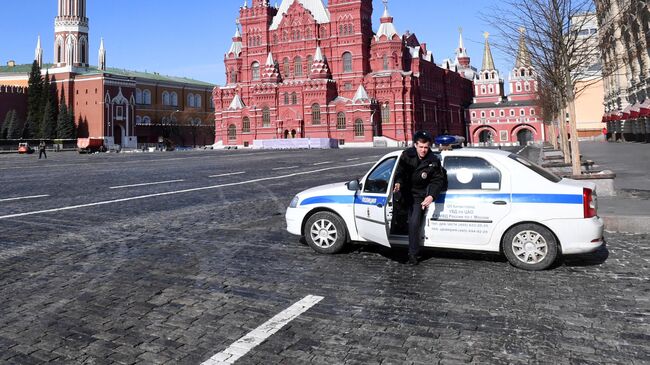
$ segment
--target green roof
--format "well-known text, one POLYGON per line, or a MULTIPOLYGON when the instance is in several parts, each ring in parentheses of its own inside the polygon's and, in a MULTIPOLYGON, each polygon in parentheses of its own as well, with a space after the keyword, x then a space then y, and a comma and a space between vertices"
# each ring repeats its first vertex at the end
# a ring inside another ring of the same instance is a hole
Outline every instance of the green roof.
MULTIPOLYGON (((209 87, 213 87, 217 85, 206 82, 183 77, 179 77, 162 75, 154 72, 144 72, 113 68, 108 68, 104 71, 100 71, 97 67, 91 66, 85 71, 80 73, 80 75, 91 75, 103 73, 111 74, 119 76, 167 82, 180 83, 209 87)), ((14 67, 0 66, 0 74, 4 73, 15 74, 25 74, 31 72, 32 64, 18 64, 14 67)), ((44 69, 54 68, 55 64, 43 64, 44 69)))

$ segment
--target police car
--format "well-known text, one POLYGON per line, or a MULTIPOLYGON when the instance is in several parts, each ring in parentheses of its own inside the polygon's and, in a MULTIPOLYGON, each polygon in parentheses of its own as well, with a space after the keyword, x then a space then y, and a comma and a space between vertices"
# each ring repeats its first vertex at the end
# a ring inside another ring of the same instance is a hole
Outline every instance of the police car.
MULTIPOLYGON (((542 270, 547 268, 562 254, 576 254, 593 252, 603 245, 603 220, 597 216, 596 184, 559 177, 520 156, 499 150, 469 149, 436 152, 447 172, 447 188, 427 210, 421 231, 423 247, 503 253, 511 264, 524 270, 542 270)), ((396 151, 383 156, 361 179, 321 186, 301 192, 294 197, 286 212, 287 231, 304 237, 309 245, 318 253, 335 254, 351 241, 374 243, 389 247, 409 244, 407 233, 401 229, 399 202, 393 195, 392 190, 396 166, 402 151, 396 151)))

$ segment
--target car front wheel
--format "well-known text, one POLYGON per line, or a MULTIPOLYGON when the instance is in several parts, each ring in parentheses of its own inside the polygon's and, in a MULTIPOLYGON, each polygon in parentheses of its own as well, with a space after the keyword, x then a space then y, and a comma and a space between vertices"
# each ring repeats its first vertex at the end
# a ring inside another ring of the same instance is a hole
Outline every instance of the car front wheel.
POLYGON ((558 243, 554 236, 550 230, 540 225, 531 223, 516 225, 505 233, 503 240, 503 250, 506 257, 513 266, 526 270, 533 271, 543 270, 551 266, 556 259, 558 254, 558 243))
POLYGON ((306 222, 304 228, 305 239, 311 248, 320 253, 329 254, 334 254, 340 252, 345 245, 347 236, 345 224, 339 216, 330 212, 319 212, 312 215, 306 222))

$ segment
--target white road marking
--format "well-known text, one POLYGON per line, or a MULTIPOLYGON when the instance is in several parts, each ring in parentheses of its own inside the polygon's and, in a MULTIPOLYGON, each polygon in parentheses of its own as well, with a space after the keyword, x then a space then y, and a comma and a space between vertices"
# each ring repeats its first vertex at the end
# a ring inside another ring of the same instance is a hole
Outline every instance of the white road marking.
POLYGON ((264 181, 277 180, 299 176, 313 174, 327 171, 361 166, 365 165, 374 164, 374 162, 368 162, 350 165, 330 167, 316 170, 299 172, 278 176, 262 178, 251 180, 231 183, 195 188, 145 195, 119 199, 64 207, 44 210, 20 213, 0 216, 0 220, 33 215, 48 213, 71 210, 89 207, 99 206, 123 202, 146 199, 154 197, 165 196, 208 190, 240 185, 244 185, 256 183, 264 181))
POLYGON ((322 165, 331 164, 334 162, 332 161, 327 161, 323 162, 315 163, 312 165, 317 166, 322 165))
POLYGON ((227 173, 215 175, 208 176, 211 178, 223 177, 227 176, 231 176, 245 174, 246 172, 244 171, 240 171, 242 172, 227 173))
POLYGON ((274 171, 282 170, 285 170, 297 168, 300 166, 290 166, 288 167, 281 167, 271 169, 274 171))
POLYGON ((232 364, 254 348, 259 345, 287 324, 308 310, 319 302, 325 298, 318 296, 309 295, 285 310, 281 312, 266 322, 235 342, 225 350, 215 355, 201 364, 203 365, 221 365, 232 364))
POLYGON ((109 189, 120 189, 133 187, 137 187, 153 185, 167 184, 172 183, 183 182, 186 180, 182 179, 178 179, 180 180, 173 180, 156 182, 127 185, 109 187, 109 189))
POLYGON ((348 158, 350 159, 346 159, 346 161, 353 161, 360 160, 360 158, 348 158))
POLYGON ((48 197, 51 195, 38 195, 34 196, 28 196, 22 197, 8 198, 0 199, 0 202, 15 201, 19 200, 34 199, 46 197, 48 197))

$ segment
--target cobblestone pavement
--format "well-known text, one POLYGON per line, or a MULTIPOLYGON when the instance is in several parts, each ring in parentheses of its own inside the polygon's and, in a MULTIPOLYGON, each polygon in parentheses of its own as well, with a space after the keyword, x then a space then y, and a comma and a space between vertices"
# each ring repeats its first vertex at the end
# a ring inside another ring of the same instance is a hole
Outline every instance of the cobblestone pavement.
MULTIPOLYGON (((362 174, 370 166, 360 166, 282 179, 249 183, 0 220, 0 364, 199 364, 310 293, 325 298, 242 358, 240 364, 454 364, 459 363, 646 364, 650 362, 650 252, 648 235, 607 235, 608 248, 593 254, 567 258, 550 271, 532 273, 515 269, 497 255, 427 251, 425 261, 417 267, 404 266, 405 251, 355 245, 342 255, 319 255, 284 231, 284 211, 290 199, 300 190, 327 182, 345 181, 362 174)), ((0 216, 256 179, 263 177, 373 161, 386 150, 343 150, 291 152, 212 152, 167 154, 82 156, 55 153, 47 162, 0 156, 0 199, 44 194, 50 197, 0 202, 0 216), (110 190, 113 186, 180 179, 184 182, 110 190), (246 174, 207 178, 211 175, 242 171, 246 174)))

